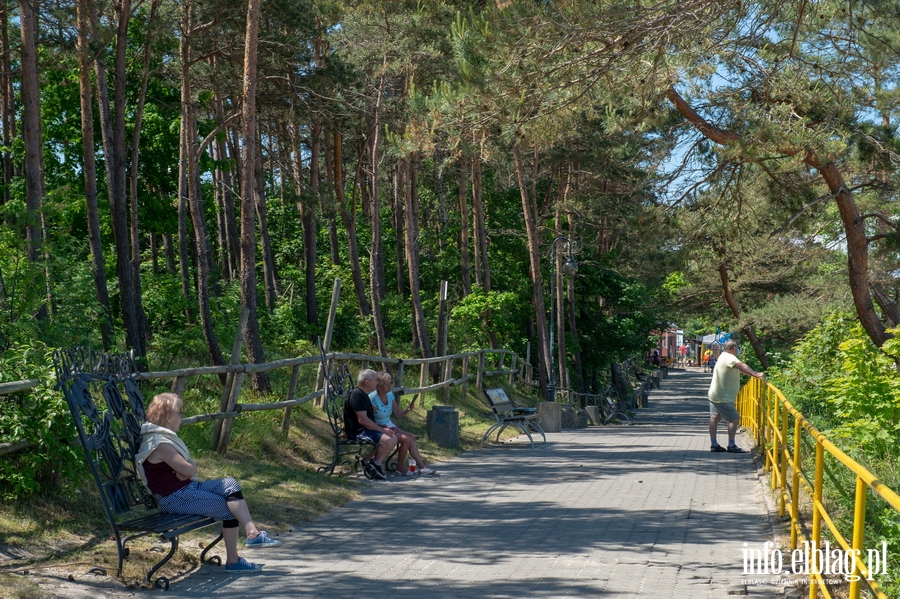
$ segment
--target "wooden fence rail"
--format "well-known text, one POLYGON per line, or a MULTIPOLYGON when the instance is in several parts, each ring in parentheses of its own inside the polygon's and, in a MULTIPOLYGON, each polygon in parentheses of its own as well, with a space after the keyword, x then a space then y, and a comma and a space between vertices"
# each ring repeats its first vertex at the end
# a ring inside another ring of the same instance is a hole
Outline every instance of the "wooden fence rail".
MULTIPOLYGON (((216 420, 210 446, 222 453, 227 452, 233 420, 248 412, 283 409, 282 434, 288 434, 292 408, 324 396, 323 378, 317 372, 315 388, 296 398, 300 367, 314 365, 320 369, 321 356, 288 358, 259 364, 237 363, 236 357, 240 351, 240 334, 235 340, 231 363, 219 366, 207 366, 136 374, 137 381, 172 380, 171 390, 182 395, 189 378, 203 376, 227 376, 219 412, 189 416, 182 421, 183 426, 216 420), (276 371, 280 369, 291 369, 291 376, 286 400, 266 403, 239 403, 240 389, 247 374, 276 371)), ((326 361, 356 362, 360 367, 391 368, 396 369, 394 392, 418 394, 443 391, 442 398, 446 401, 451 388, 461 387, 462 395, 466 393, 468 384, 474 380, 477 389, 482 390, 485 378, 508 376, 510 384, 517 384, 532 392, 539 384, 531 379, 531 365, 509 349, 484 349, 436 357, 403 359, 355 353, 332 352, 325 354, 326 361), (409 374, 409 369, 419 367, 417 384, 404 385, 404 376, 409 374), (431 384, 426 383, 432 372, 436 373, 431 384), (476 366, 473 372, 469 371, 473 361, 476 366), (435 364, 441 367, 432 369, 435 364)), ((39 385, 39 380, 0 383, 0 395, 29 390, 39 385)), ((24 449, 32 445, 28 439, 0 443, 0 455, 24 449)), ((569 404, 582 394, 569 389, 557 389, 566 394, 569 404)))
MULTIPOLYGON (((232 421, 247 412, 284 409, 282 431, 285 435, 289 428, 292 408, 324 396, 323 380, 317 375, 315 387, 296 398, 300 367, 314 365, 321 366, 320 355, 283 359, 260 364, 236 363, 234 358, 230 364, 141 373, 135 375, 138 381, 172 380, 171 388, 174 392, 183 393, 189 378, 203 376, 228 376, 219 412, 189 416, 182 421, 183 426, 214 420, 218 423, 213 432, 212 447, 223 453, 227 451, 232 421), (263 403, 239 403, 240 389, 246 374, 275 371, 281 369, 291 369, 291 379, 286 400, 263 403)), ((486 349, 436 357, 403 359, 354 353, 331 352, 325 355, 326 361, 357 362, 361 367, 390 368, 396 370, 394 392, 418 394, 445 390, 444 398, 451 388, 461 386, 464 394, 469 381, 475 380, 479 390, 485 377, 510 376, 510 383, 525 382, 517 365, 525 362, 514 352, 503 349, 486 349), (417 384, 404 384, 403 377, 410 374, 408 369, 419 367, 417 384), (471 373, 468 368, 473 361, 478 369, 471 373), (426 383, 433 370, 434 374, 432 384, 426 383), (432 370, 431 365, 441 365, 432 370)), ((0 383, 0 395, 26 391, 40 385, 39 380, 0 383)), ((28 438, 0 444, 0 455, 24 449, 32 445, 28 438)), ((234 346, 239 349, 239 342, 237 338, 234 346)))

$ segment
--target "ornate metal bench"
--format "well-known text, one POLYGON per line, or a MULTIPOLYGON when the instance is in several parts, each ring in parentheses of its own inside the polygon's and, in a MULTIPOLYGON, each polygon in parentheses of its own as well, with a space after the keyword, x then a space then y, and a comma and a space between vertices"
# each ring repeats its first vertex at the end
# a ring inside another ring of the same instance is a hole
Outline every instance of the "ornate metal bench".
POLYGON ((528 437, 533 448, 532 431, 540 433, 546 443, 546 436, 538 421, 538 416, 535 408, 526 408, 515 406, 506 394, 505 390, 501 388, 483 389, 483 391, 496 421, 484 434, 481 443, 482 447, 486 440, 493 432, 497 433, 497 440, 505 428, 511 426, 520 430, 528 437))
MULTIPOLYGON (((374 447, 373 442, 347 438, 344 427, 344 407, 350 393, 355 386, 347 364, 339 364, 332 362, 329 369, 323 354, 322 363, 325 374, 325 401, 324 408, 334 436, 334 453, 332 461, 329 465, 318 468, 319 472, 333 474, 335 468, 340 464, 357 469, 361 466, 363 460, 371 451, 374 447)), ((365 476, 369 476, 367 472, 363 469, 365 476)))
MULTIPOLYGON (((129 557, 128 541, 154 534, 171 545, 168 553, 147 571, 146 580, 152 583, 152 577, 174 554, 178 547, 178 537, 183 533, 215 524, 217 520, 205 516, 170 514, 158 511, 153 495, 145 488, 136 472, 135 456, 141 445, 141 426, 145 420, 143 397, 135 381, 136 367, 132 356, 101 354, 79 349, 54 352, 54 364, 59 388, 64 394, 116 541, 118 556, 117 575, 121 575, 123 560, 129 557), (99 391, 103 401, 94 401, 99 391), (134 517, 139 506, 143 506, 138 517, 134 517)), ((206 559, 207 553, 223 538, 221 534, 199 555, 201 562, 221 564, 219 555, 206 559)), ((155 588, 169 589, 169 579, 160 576, 154 583, 155 588)))

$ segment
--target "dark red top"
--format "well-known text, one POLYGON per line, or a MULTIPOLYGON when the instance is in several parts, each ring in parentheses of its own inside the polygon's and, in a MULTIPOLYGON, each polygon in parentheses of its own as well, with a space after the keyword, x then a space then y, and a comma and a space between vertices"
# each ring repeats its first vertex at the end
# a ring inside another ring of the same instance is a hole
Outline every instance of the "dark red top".
POLYGON ((154 464, 148 461, 144 461, 143 465, 149 488, 153 494, 163 497, 167 496, 184 487, 190 484, 191 480, 179 480, 174 470, 165 462, 154 464))

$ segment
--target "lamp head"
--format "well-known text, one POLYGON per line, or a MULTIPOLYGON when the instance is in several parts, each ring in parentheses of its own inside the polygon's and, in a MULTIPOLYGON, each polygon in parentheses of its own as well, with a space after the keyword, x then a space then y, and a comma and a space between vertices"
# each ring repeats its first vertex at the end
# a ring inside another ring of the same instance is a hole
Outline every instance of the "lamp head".
POLYGON ((573 277, 578 271, 578 265, 576 261, 570 255, 564 263, 562 269, 564 274, 569 277, 573 277))

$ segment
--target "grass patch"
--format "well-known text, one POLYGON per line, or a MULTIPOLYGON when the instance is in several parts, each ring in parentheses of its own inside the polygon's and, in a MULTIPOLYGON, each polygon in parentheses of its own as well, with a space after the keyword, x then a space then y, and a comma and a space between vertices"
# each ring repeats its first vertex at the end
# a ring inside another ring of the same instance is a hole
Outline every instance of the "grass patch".
POLYGON ((7 574, 0 572, 0 598, 5 599, 44 599, 45 594, 35 582, 19 575, 7 574))
MULTIPOLYGON (((358 498, 366 484, 358 473, 350 476, 326 476, 315 470, 331 461, 333 450, 332 431, 323 413, 310 402, 292 410, 291 429, 286 438, 280 433, 284 410, 248 413, 234 421, 228 453, 224 457, 209 448, 213 425, 210 421, 184 427, 180 433, 198 464, 201 479, 231 476, 240 481, 257 525, 273 534, 283 533, 336 507, 358 498)), ((95 565, 104 568, 110 577, 115 576, 118 553, 92 478, 66 481, 60 493, 0 504, 0 599, 37 599, 44 596, 38 586, 15 571, 52 572, 64 579, 69 571, 80 575, 95 565)), ((447 395, 433 392, 417 399, 415 409, 397 425, 416 434, 420 449, 428 464, 446 460, 467 449, 476 448, 493 419, 485 402, 470 386, 465 398, 457 387, 447 395), (426 411, 436 404, 456 406, 460 414, 460 447, 442 448, 425 438, 426 411)), ((174 580, 197 567, 200 550, 218 534, 215 526, 181 536, 179 550, 159 574, 174 580)), ((147 586, 143 579, 148 568, 159 559, 159 541, 151 537, 129 542, 130 555, 123 568, 121 582, 128 587, 147 586)), ((211 378, 206 386, 202 381, 185 392, 185 416, 217 411, 219 389, 211 378)), ((518 404, 532 405, 541 399, 506 389, 518 404)), ((241 396, 244 403, 261 401, 246 390, 241 396)), ((412 398, 408 393, 399 399, 404 408, 412 398)), ((147 401, 157 390, 149 388, 144 391, 147 401)), ((218 546, 213 553, 224 557, 224 548, 218 546)), ((270 401, 277 401, 279 384, 270 401)), ((503 437, 516 435, 512 430, 503 437)))

